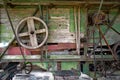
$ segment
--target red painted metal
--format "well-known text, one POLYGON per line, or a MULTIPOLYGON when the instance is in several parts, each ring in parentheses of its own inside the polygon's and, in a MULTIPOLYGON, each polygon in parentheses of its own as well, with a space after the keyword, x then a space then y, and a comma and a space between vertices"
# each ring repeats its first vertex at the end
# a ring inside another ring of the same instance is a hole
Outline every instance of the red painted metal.
POLYGON ((47 47, 48 51, 53 51, 60 50, 71 49, 75 49, 76 48, 76 44, 74 43, 58 43, 60 44, 52 45, 48 45, 47 47))
POLYGON ((0 47, 0 54, 3 50, 2 47, 1 49, 0 47))
MULTIPOLYGON (((7 54, 12 55, 21 55, 21 51, 20 51, 19 47, 10 47, 7 52, 7 54)), ((32 53, 30 51, 24 48, 21 48, 23 53, 23 54, 30 55, 32 53)))
MULTIPOLYGON (((44 46, 40 48, 31 50, 24 48, 22 48, 22 50, 23 54, 30 55, 42 54, 41 53, 41 51, 45 51, 47 49, 49 51, 58 51, 63 50, 76 49, 76 44, 74 43, 57 43, 59 44, 48 45, 46 46, 48 47, 44 46)), ((20 51, 19 47, 11 47, 7 50, 7 54, 12 55, 21 55, 21 51, 20 51)), ((0 52, 2 52, 3 48, 0 48, 0 52)), ((81 44, 81 48, 83 48, 83 46, 85 45, 81 44)), ((90 43, 89 46, 91 46, 90 43)))

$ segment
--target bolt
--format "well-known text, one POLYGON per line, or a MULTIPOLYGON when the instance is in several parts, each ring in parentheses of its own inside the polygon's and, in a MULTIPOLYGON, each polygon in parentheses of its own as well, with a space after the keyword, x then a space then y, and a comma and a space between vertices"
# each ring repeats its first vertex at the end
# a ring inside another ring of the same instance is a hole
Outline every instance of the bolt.
POLYGON ((34 34, 34 31, 31 31, 30 34, 34 34))

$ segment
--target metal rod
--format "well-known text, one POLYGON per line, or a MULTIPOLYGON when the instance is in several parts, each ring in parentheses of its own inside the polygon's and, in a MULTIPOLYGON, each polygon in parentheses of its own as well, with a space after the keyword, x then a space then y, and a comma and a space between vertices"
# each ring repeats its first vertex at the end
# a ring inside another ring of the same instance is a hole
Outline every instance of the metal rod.
POLYGON ((78 43, 77 41, 78 47, 78 53, 80 56, 80 29, 81 25, 80 27, 81 22, 80 17, 81 17, 80 14, 80 5, 78 8, 78 34, 77 32, 78 36, 78 43))
POLYGON ((96 56, 95 51, 95 45, 94 47, 95 43, 95 28, 93 28, 93 48, 94 60, 94 77, 96 80, 96 59, 95 54, 96 56))
MULTIPOLYGON (((5 53, 8 49, 11 44, 15 41, 15 37, 13 37, 9 43, 8 45, 3 51, 0 55, 0 62, 2 58, 5 54, 5 53)), ((34 16, 35 16, 38 11, 38 6, 37 8, 33 14, 31 15, 34 16)), ((24 26, 25 26, 25 25, 24 24, 24 26)))
POLYGON ((111 52, 114 59, 117 60, 117 59, 113 52, 106 39, 99 26, 97 26, 98 30, 99 30, 101 35, 105 42, 107 46, 111 52))
MULTIPOLYGON (((43 8, 39 3, 38 7, 40 16, 39 16, 42 20, 43 18, 43 8)), ((43 51, 41 52, 41 56, 40 60, 44 59, 43 58, 43 51)), ((42 24, 40 24, 39 29, 41 25, 42 24)))
POLYGON ((43 18, 42 6, 41 5, 37 6, 39 7, 40 17, 42 20, 43 18))
MULTIPOLYGON (((10 22, 11 27, 14 34, 15 38, 16 39, 19 46, 20 46, 19 41, 17 40, 17 36, 13 25, 8 11, 7 8, 6 2, 4 0, 4 7, 8 17, 9 22, 10 22)), ((25 60, 26 60, 21 47, 19 47, 21 53, 24 59, 25 60)))
MULTIPOLYGON (((102 57, 101 61, 101 65, 103 65, 103 70, 105 71, 104 67, 105 67, 103 56, 103 52, 102 43, 102 37, 100 33, 100 30, 98 30, 99 32, 99 37, 100 43, 100 47, 101 51, 100 49, 101 59, 102 57)), ((105 73, 104 71, 103 74, 105 73)), ((99 25, 98 24, 98 26, 99 26, 99 25)))
POLYGON ((88 40, 88 33, 87 35, 88 31, 88 10, 89 9, 85 8, 86 14, 85 19, 86 23, 85 24, 85 30, 84 34, 86 35, 85 39, 86 37, 86 42, 83 44, 85 45, 84 48, 84 54, 86 57, 87 59, 88 49, 88 43, 89 45, 88 40))
POLYGON ((78 44, 78 30, 77 17, 77 10, 75 6, 74 7, 74 18, 75 26, 75 30, 76 42, 76 50, 78 55, 79 55, 79 51, 78 44))
POLYGON ((112 27, 107 24, 107 28, 108 27, 118 34, 119 35, 120 35, 120 31, 119 33, 115 28, 112 27))
MULTIPOLYGON (((95 28, 96 24, 95 26, 96 20, 93 26, 93 47, 94 59, 94 79, 96 79, 96 63, 95 50, 95 38, 94 40, 95 36, 95 33, 94 35, 95 31, 95 28)), ((96 16, 97 18, 99 14, 103 4, 103 0, 100 1, 100 2, 98 11, 96 16)))
MULTIPOLYGON (((49 22, 49 8, 50 7, 46 6, 46 22, 47 26, 49 22)), ((46 41, 45 46, 46 44, 45 48, 45 52, 46 58, 47 60, 48 52, 48 46, 46 41)))

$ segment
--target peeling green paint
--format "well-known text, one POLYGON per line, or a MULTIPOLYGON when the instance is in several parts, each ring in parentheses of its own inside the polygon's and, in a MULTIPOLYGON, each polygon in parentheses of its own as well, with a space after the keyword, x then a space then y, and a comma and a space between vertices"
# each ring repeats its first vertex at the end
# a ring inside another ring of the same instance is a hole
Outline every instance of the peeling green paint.
POLYGON ((87 10, 84 8, 80 8, 80 24, 81 28, 80 26, 80 32, 85 33, 86 29, 86 27, 87 21, 86 23, 87 19, 86 21, 87 17, 86 19, 87 15, 87 10))
POLYGON ((61 65, 61 69, 64 70, 68 70, 77 69, 78 67, 77 66, 78 62, 62 62, 61 65))
POLYGON ((75 27, 74 14, 74 9, 72 7, 70 10, 70 32, 75 32, 75 27))
POLYGON ((13 35, 12 30, 8 27, 7 27, 4 25, 0 25, 0 42, 8 42, 12 39, 13 35))

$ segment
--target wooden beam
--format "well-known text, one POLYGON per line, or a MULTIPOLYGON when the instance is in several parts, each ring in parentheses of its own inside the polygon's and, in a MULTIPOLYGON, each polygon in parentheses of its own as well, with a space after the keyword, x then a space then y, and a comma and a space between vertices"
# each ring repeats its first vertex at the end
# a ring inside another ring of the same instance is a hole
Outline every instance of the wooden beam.
MULTIPOLYGON (((68 5, 69 6, 74 5, 78 5, 78 6, 82 4, 87 4, 85 3, 92 5, 97 5, 98 4, 99 6, 100 2, 101 1, 87 1, 89 2, 83 1, 46 1, 32 2, 10 2, 12 1, 9 2, 7 3, 12 5, 19 6, 24 6, 28 5, 26 6, 39 5, 68 5)), ((120 2, 118 1, 104 1, 103 5, 114 5, 112 4, 120 5, 120 2)))
MULTIPOLYGON (((89 62, 94 61, 94 58, 92 54, 91 57, 87 58, 83 55, 80 56, 76 55, 50 55, 50 58, 46 59, 42 59, 41 61, 41 56, 39 55, 26 55, 25 58, 26 56, 26 61, 33 62, 44 62, 42 61, 46 62, 50 61, 48 62, 53 61, 61 61, 59 62, 64 61, 91 61, 89 62)), ((1 62, 23 62, 24 60, 22 56, 23 55, 6 55, 2 58, 1 62)), ((97 61, 101 61, 102 58, 104 61, 113 61, 114 60, 111 55, 104 55, 103 59, 102 57, 101 59, 101 55, 96 55, 96 59, 97 61)))

